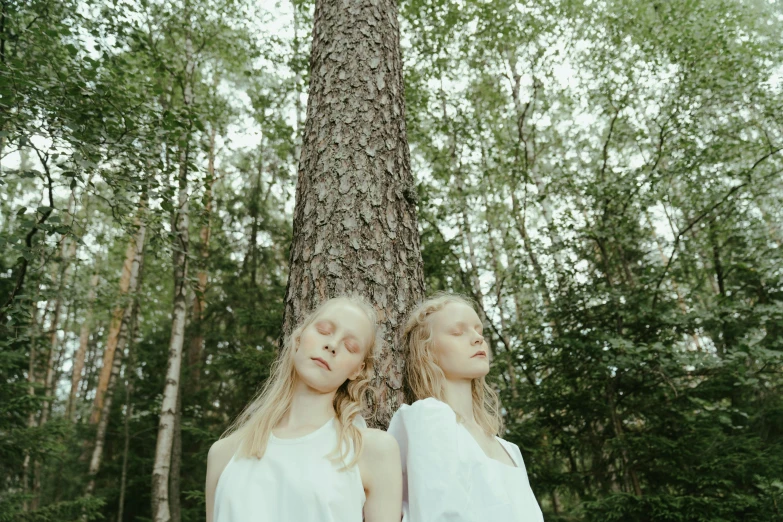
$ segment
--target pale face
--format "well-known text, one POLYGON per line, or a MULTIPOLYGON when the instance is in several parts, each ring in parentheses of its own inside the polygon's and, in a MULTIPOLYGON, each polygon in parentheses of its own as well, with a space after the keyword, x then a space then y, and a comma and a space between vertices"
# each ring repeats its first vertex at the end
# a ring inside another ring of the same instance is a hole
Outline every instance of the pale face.
POLYGON ((310 325, 305 328, 300 337, 294 356, 294 365, 299 378, 308 386, 322 393, 334 392, 347 380, 356 378, 364 367, 365 356, 372 341, 373 327, 365 313, 354 305, 346 301, 337 300, 325 307, 310 325))
POLYGON ((489 373, 489 350, 482 334, 483 326, 476 312, 469 306, 462 303, 455 302, 448 304, 438 311, 430 315, 429 319, 433 338, 432 352, 438 365, 443 371, 447 380, 453 381, 460 380, 470 380, 483 377, 489 373))

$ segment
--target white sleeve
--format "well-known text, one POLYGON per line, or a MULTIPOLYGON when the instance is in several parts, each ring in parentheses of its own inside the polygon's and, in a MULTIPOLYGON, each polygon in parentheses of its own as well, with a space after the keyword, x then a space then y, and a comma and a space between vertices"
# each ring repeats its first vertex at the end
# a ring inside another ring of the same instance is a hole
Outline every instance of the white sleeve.
POLYGON ((404 521, 409 522, 473 522, 474 518, 470 503, 470 471, 467 466, 460 466, 457 438, 458 427, 455 414, 448 405, 433 398, 418 401, 411 406, 403 405, 395 414, 387 431, 394 436, 400 446, 403 474, 404 521))

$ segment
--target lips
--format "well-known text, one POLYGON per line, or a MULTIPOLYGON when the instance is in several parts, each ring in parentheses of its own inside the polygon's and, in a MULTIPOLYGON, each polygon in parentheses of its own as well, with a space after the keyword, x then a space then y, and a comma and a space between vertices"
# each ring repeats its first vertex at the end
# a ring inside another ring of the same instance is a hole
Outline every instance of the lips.
POLYGON ((310 358, 314 361, 319 365, 323 367, 328 370, 332 370, 331 369, 328 363, 323 359, 318 357, 313 357, 315 358, 310 358))
POLYGON ((485 351, 478 351, 478 352, 471 357, 471 358, 480 357, 486 357, 487 355, 485 351))

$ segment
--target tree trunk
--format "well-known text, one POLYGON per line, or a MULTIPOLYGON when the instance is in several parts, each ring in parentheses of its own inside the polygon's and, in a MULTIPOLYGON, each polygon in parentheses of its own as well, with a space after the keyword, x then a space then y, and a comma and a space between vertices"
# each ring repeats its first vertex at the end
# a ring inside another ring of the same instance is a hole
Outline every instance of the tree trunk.
POLYGON ((214 125, 210 128, 208 158, 208 165, 204 201, 204 223, 200 231, 200 241, 199 250, 201 262, 197 275, 197 290, 193 302, 192 316, 193 335, 190 341, 188 353, 189 387, 192 392, 198 392, 200 385, 201 366, 204 341, 202 328, 202 324, 206 302, 205 297, 208 279, 207 264, 209 257, 209 247, 211 232, 212 202, 212 192, 215 176, 214 161, 216 130, 214 125))
MULTIPOLYGON (((136 338, 136 334, 138 323, 138 314, 140 303, 137 295, 133 302, 134 308, 131 317, 128 340, 127 361, 125 368, 125 412, 123 429, 124 433, 123 458, 121 476, 120 493, 117 522, 122 522, 123 517, 127 479, 128 462, 130 438, 130 420, 133 415, 133 404, 132 399, 135 381, 136 357, 134 349, 136 338)), ((143 261, 139 268, 139 279, 142 280, 143 266, 143 261)))
MULTIPOLYGON (((44 383, 44 397, 39 425, 43 426, 47 423, 54 394, 54 377, 57 372, 56 366, 59 344, 59 338, 58 333, 62 307, 63 296, 70 271, 70 259, 75 255, 76 247, 76 242, 63 238, 61 246, 59 279, 52 320, 50 326, 48 359, 44 383)), ((69 213, 73 211, 74 198, 71 193, 69 213)))
POLYGON ((299 9, 297 0, 291 0, 293 11, 293 46, 292 50, 293 58, 292 62, 297 64, 295 71, 294 85, 295 107, 295 119, 296 123, 295 130, 294 153, 294 161, 298 163, 300 161, 302 146, 302 128, 303 124, 302 119, 302 104, 301 99, 302 91, 301 87, 303 75, 303 67, 299 67, 301 50, 301 38, 299 32, 299 9))
MULTIPOLYGON (((37 340, 40 327, 40 323, 37 319, 38 315, 37 303, 40 292, 40 285, 37 294, 33 302, 31 333, 30 349, 28 363, 28 395, 32 398, 35 394, 37 346, 37 340)), ((35 483, 31 491, 29 492, 30 470, 33 463, 30 454, 26 453, 23 463, 22 484, 23 493, 29 493, 36 494, 35 483)), ((36 426, 36 416, 34 410, 31 409, 28 415, 27 424, 27 428, 30 429, 36 426)), ((23 506, 23 510, 35 509, 38 500, 34 496, 31 502, 25 500, 23 506)))
POLYGON ((521 211, 515 189, 512 187, 511 193, 512 199, 512 210, 517 229, 523 241, 523 245, 533 268, 542 296, 547 311, 551 310, 552 299, 547 284, 546 277, 538 260, 527 232, 525 218, 521 211))
POLYGON ((169 482, 170 492, 170 501, 171 522, 181 522, 180 487, 181 464, 182 454, 182 432, 181 428, 182 410, 182 396, 181 392, 178 396, 177 408, 174 427, 174 438, 172 446, 171 469, 169 482))
POLYGON ((138 298, 137 290, 143 264, 144 246, 146 227, 145 223, 141 221, 136 235, 133 259, 130 270, 130 288, 132 300, 125 309, 122 319, 122 326, 119 330, 120 333, 116 343, 116 351, 112 359, 112 365, 104 396, 98 416, 98 423, 95 442, 92 454, 88 473, 89 481, 86 490, 86 495, 91 495, 94 491, 96 477, 102 462, 104 444, 110 416, 113 395, 122 365, 123 353, 129 337, 134 334, 128 331, 134 329, 138 307, 137 302, 138 298))
MULTIPOLYGON (((98 424, 103 407, 104 397, 108 388, 113 368, 113 361, 118 348, 121 352, 125 348, 120 343, 120 339, 126 338, 127 320, 132 305, 124 302, 119 306, 115 307, 112 316, 108 338, 103 357, 103 361, 90 420, 90 424, 98 424)), ((138 271, 143 253, 146 226, 143 219, 143 214, 146 208, 146 197, 142 196, 139 203, 139 210, 136 219, 137 230, 136 237, 131 238, 127 248, 120 281, 120 298, 123 299, 127 295, 136 293, 138 281, 138 271)))
POLYGON ((68 401, 66 417, 71 421, 75 421, 76 409, 75 404, 82 373, 84 369, 85 358, 90 336, 90 331, 93 314, 93 306, 96 295, 96 289, 99 279, 98 274, 96 273, 91 277, 86 316, 81 326, 79 347, 74 355, 71 388, 68 401))
POLYGON ((124 440, 123 451, 123 458, 121 475, 120 492, 118 504, 118 510, 117 521, 122 522, 124 514, 124 509, 127 481, 128 462, 130 438, 130 420, 133 414, 133 403, 130 401, 133 393, 133 372, 135 369, 134 365, 130 362, 132 357, 129 354, 129 362, 126 366, 125 401, 125 413, 123 431, 124 440))
POLYGON ((415 207, 415 188, 411 170, 405 122, 404 92, 396 2, 392 0, 341 2, 322 0, 316 2, 310 70, 311 80, 296 194, 289 277, 286 294, 283 332, 287 335, 311 308, 332 296, 354 291, 366 296, 378 310, 386 343, 378 358, 373 383, 379 391, 377 424, 384 427, 403 400, 402 381, 403 359, 398 342, 407 312, 424 294, 423 271, 415 207))
MULTIPOLYGON (((178 198, 173 229, 174 241, 173 250, 174 292, 171 333, 168 354, 168 361, 158 431, 152 477, 152 518, 154 522, 168 522, 171 518, 169 499, 169 480, 175 420, 178 402, 183 347, 187 314, 187 302, 186 297, 189 243, 188 186, 188 144, 190 136, 189 129, 184 139, 185 145, 181 146, 179 162, 178 198)), ((194 69, 192 41, 188 33, 185 40, 186 66, 183 97, 184 106, 189 110, 192 100, 191 83, 194 69)))
POLYGON ((539 175, 535 168, 537 152, 535 148, 535 138, 531 138, 531 134, 525 127, 528 118, 533 110, 540 85, 537 79, 533 78, 533 93, 530 100, 523 106, 521 98, 521 75, 517 70, 517 61, 513 53, 509 53, 508 64, 512 74, 512 100, 514 104, 517 119, 516 126, 518 143, 521 147, 523 152, 522 165, 525 177, 533 181, 536 187, 543 217, 546 223, 552 244, 552 249, 556 266, 556 273, 560 272, 560 268, 563 264, 561 249, 563 241, 554 222, 554 209, 547 185, 539 175))
POLYGON ((79 396, 86 397, 89 393, 90 389, 95 385, 96 375, 100 369, 96 367, 99 356, 99 341, 102 337, 105 325, 98 323, 91 334, 88 342, 87 353, 85 357, 85 364, 84 377, 81 382, 79 396))

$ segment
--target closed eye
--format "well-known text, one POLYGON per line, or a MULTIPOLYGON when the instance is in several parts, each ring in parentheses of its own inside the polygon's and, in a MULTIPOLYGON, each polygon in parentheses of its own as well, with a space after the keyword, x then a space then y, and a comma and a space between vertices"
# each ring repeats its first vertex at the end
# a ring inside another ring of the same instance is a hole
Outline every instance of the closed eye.
POLYGON ((316 325, 316 330, 320 333, 324 335, 329 335, 327 334, 331 333, 331 329, 329 325, 324 323, 320 323, 316 325))
POLYGON ((359 347, 357 343, 353 341, 349 341, 345 343, 346 348, 352 353, 356 353, 359 351, 359 347))

